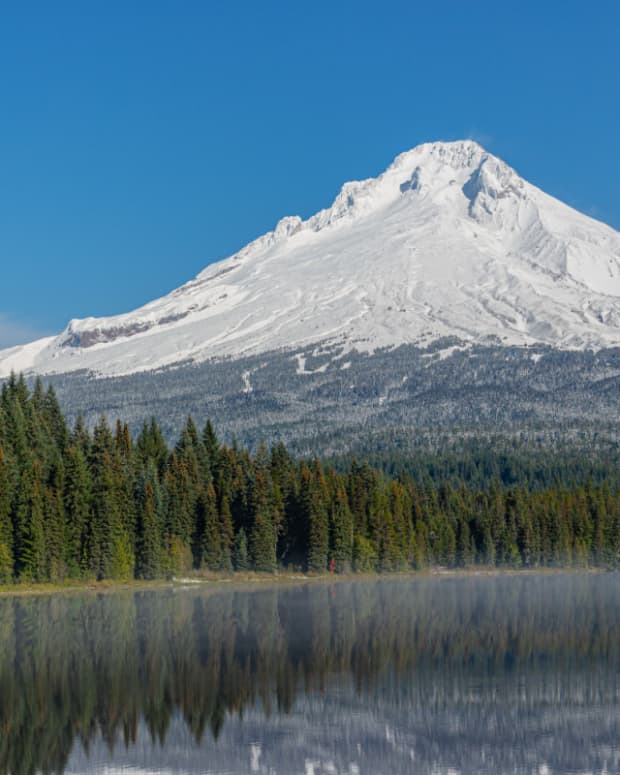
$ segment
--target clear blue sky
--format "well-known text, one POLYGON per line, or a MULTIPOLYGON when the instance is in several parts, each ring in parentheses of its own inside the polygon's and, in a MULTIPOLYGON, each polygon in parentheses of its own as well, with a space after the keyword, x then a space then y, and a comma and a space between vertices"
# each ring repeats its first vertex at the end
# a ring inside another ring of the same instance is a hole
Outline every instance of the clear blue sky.
POLYGON ((620 229, 620 3, 615 0, 398 2, 281 1, 108 0, 24 2, 0 5, 0 346, 62 329, 69 318, 122 312, 165 293, 270 228, 284 214, 308 215, 329 204, 343 181, 379 174, 397 153, 428 140, 474 137, 536 184, 578 208, 620 229))

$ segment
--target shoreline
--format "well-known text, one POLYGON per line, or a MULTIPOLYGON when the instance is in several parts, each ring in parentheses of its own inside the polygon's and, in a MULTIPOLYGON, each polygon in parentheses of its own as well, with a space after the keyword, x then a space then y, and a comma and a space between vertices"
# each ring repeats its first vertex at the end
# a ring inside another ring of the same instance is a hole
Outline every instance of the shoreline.
POLYGON ((74 580, 55 583, 27 584, 18 583, 0 586, 0 598, 52 596, 70 594, 111 594, 123 592, 136 592, 195 588, 213 591, 229 587, 242 591, 271 586, 298 586, 310 584, 342 583, 360 581, 416 580, 449 578, 490 578, 503 577, 617 573, 618 571, 602 567, 549 567, 520 569, 516 568, 497 568, 480 566, 471 568, 452 568, 435 567, 417 571, 411 570, 402 572, 376 573, 371 572, 338 574, 325 573, 319 574, 288 572, 270 574, 252 573, 214 573, 206 575, 192 575, 170 579, 115 581, 111 580, 99 581, 74 580))

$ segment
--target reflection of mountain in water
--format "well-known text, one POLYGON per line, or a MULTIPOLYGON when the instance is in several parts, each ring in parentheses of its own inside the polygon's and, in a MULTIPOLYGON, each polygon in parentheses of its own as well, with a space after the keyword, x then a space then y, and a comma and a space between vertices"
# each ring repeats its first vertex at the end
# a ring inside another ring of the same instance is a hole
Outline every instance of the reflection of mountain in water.
POLYGON ((549 694, 528 706, 503 706, 502 699, 472 693, 467 702, 453 706, 443 699, 441 708, 418 704, 405 708, 382 700, 367 706, 356 693, 340 691, 335 695, 301 697, 289 714, 274 715, 267 722, 261 709, 250 709, 241 720, 230 720, 217 741, 207 735, 198 747, 180 718, 172 721, 164 748, 154 745, 144 725, 139 728, 137 745, 127 750, 120 746, 112 758, 107 747, 100 742, 93 746, 88 756, 81 751, 72 757, 68 772, 77 775, 90 769, 110 775, 117 772, 225 773, 229 775, 247 775, 253 771, 263 775, 402 775, 459 772, 463 775, 517 773, 616 773, 620 771, 620 751, 614 747, 620 738, 617 699, 590 707, 559 708, 549 694), (479 705, 487 706, 481 714, 477 709, 479 705))
POLYGON ((80 772, 106 764, 178 772, 276 773, 391 773, 445 771, 449 767, 465 772, 531 772, 545 765, 551 772, 620 770, 620 626, 619 577, 611 575, 359 582, 241 592, 196 590, 0 600, 0 772, 63 771, 73 748, 68 771, 80 772))

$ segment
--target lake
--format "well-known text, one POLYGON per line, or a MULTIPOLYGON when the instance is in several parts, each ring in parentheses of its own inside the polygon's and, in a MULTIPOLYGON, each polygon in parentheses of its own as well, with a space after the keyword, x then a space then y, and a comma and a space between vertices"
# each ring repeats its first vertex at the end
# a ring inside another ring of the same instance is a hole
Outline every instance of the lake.
POLYGON ((97 594, 88 593, 0 599, 0 773, 186 773, 290 775, 398 775, 402 773, 536 773, 620 773, 620 575, 612 573, 396 578, 239 589, 230 584, 97 594))

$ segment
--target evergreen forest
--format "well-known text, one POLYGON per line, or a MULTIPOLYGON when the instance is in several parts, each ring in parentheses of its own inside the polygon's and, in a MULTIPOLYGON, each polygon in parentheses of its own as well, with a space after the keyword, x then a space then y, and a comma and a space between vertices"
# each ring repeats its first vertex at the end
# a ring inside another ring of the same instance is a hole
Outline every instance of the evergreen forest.
POLYGON ((413 475, 410 464, 399 466, 401 473, 393 476, 356 459, 333 466, 319 459, 295 459, 282 443, 258 447, 254 453, 236 444, 221 444, 210 421, 202 429, 189 417, 175 446, 169 448, 155 419, 134 435, 121 419, 111 428, 103 416, 91 432, 80 419, 69 429, 52 387, 45 388, 39 379, 31 390, 23 377, 13 376, 3 384, 0 399, 0 582, 57 582, 66 579, 104 580, 157 579, 198 571, 211 572, 301 570, 315 573, 387 572, 430 567, 508 566, 512 567, 573 566, 617 567, 620 563, 620 493, 616 476, 582 477, 569 466, 574 475, 534 489, 526 481, 507 481, 495 476, 474 483, 466 478, 434 476, 432 461, 425 461, 423 477, 413 475))

